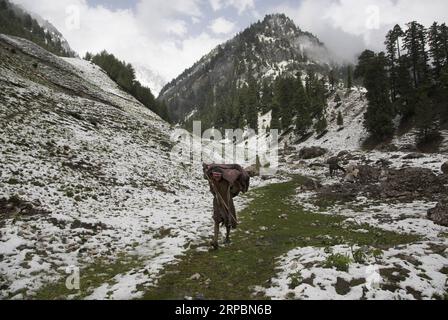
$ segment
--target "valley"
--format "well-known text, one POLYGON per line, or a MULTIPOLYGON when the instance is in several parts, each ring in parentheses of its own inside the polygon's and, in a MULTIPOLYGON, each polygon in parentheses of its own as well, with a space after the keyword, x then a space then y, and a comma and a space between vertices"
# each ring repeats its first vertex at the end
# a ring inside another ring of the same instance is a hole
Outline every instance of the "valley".
MULTIPOLYGON (((269 15, 210 52, 162 89, 156 105, 166 106, 170 116, 164 119, 132 95, 137 82, 130 76, 131 87, 126 90, 91 59, 79 59, 74 53, 61 58, 28 39, 0 33, 0 299, 9 300, 289 300, 446 300, 448 296, 448 157, 448 132, 443 112, 443 76, 429 95, 437 103, 415 96, 415 115, 405 117, 411 98, 401 105, 400 94, 382 118, 378 116, 373 95, 354 74, 354 66, 340 64, 317 37, 299 28, 284 14, 269 15), (205 139, 202 150, 187 150, 188 161, 180 161, 174 151, 179 141, 175 133, 182 129, 189 142, 194 136, 184 129, 195 121, 202 121, 203 129, 241 128, 244 137, 236 144, 246 152, 272 140, 272 129, 279 129, 278 167, 272 162, 260 163, 260 156, 248 159, 247 171, 252 174, 249 192, 235 200, 240 224, 227 245, 222 231, 219 250, 212 249, 213 218, 213 196, 200 163, 191 163, 190 156, 199 151, 205 164, 225 161, 217 150, 230 139, 205 139), (394 132, 385 138, 369 140, 377 124, 365 125, 369 118, 383 121, 377 126, 394 132), (428 105, 441 111, 424 123, 420 122, 428 105), (333 158, 346 172, 329 173, 333 158), (275 174, 260 175, 260 167, 275 169, 275 174), (79 287, 67 285, 78 274, 79 287), (251 126, 259 132, 254 136, 247 135, 251 126), (421 140, 422 131, 434 140, 421 140), (439 135, 431 136, 433 126, 439 135)), ((372 69, 363 78, 376 74, 383 55, 365 52, 363 61, 372 69)), ((130 71, 133 67, 121 62, 130 71)))

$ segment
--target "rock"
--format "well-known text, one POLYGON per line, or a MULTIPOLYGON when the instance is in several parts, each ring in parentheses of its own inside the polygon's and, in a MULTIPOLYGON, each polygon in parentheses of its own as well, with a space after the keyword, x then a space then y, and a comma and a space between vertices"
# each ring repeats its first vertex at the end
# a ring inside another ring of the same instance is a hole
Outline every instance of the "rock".
POLYGON ((307 148, 303 148, 302 151, 301 149, 299 155, 301 159, 312 159, 320 157, 324 155, 328 152, 328 150, 320 147, 311 147, 307 148))
POLYGON ((382 167, 382 168, 386 168, 392 165, 393 164, 390 160, 386 159, 381 159, 377 161, 376 164, 382 167))
POLYGON ((385 152, 394 152, 398 151, 398 147, 396 145, 392 144, 382 144, 376 148, 377 150, 385 152))
POLYGON ((308 168, 309 167, 311 169, 326 168, 327 166, 327 165, 317 162, 316 162, 309 164, 308 168))
POLYGON ((416 146, 412 144, 405 144, 400 147, 398 151, 405 152, 417 152, 418 150, 416 146))
POLYGON ((251 177, 258 177, 260 174, 260 170, 256 168, 258 167, 255 165, 253 165, 247 168, 245 168, 245 170, 249 175, 251 177))
POLYGON ((438 225, 442 225, 443 226, 448 227, 448 200, 445 200, 441 202, 434 208, 429 210, 428 213, 428 218, 438 225))
POLYGON ((426 156, 421 153, 416 152, 412 153, 411 153, 403 157, 404 161, 405 160, 420 159, 425 157, 426 156))
POLYGON ((448 175, 448 162, 445 162, 442 166, 441 168, 442 172, 446 175, 448 175))
POLYGON ((358 178, 361 184, 373 183, 378 182, 380 177, 381 171, 380 169, 370 166, 366 165, 362 165, 357 167, 359 171, 358 178))
POLYGON ((313 179, 309 178, 304 178, 304 180, 301 186, 301 190, 312 191, 316 190, 322 187, 321 183, 313 179))
POLYGON ((354 201, 357 195, 360 190, 356 185, 350 183, 346 183, 342 184, 338 183, 332 185, 324 186, 320 189, 318 193, 318 197, 325 200, 334 201, 354 201))
POLYGON ((337 155, 337 157, 333 157, 329 158, 326 162, 326 164, 333 165, 338 165, 340 161, 340 159, 337 155))
POLYGON ((435 175, 430 169, 418 168, 405 168, 398 170, 389 170, 387 180, 381 184, 381 188, 385 193, 391 197, 411 197, 425 196, 431 198, 435 197, 446 192, 446 188, 442 179, 435 175))
POLYGON ((202 277, 201 276, 199 273, 197 273, 195 274, 188 279, 191 280, 196 281, 198 280, 202 277))
POLYGON ((345 150, 340 152, 339 152, 337 156, 337 158, 343 159, 348 158, 349 160, 352 156, 350 152, 345 150))
POLYGON ((196 293, 196 296, 195 300, 204 301, 205 299, 205 298, 204 294, 200 293, 198 293, 197 295, 196 293))
POLYGON ((359 169, 354 169, 354 170, 350 172, 346 175, 344 180, 347 182, 352 183, 356 183, 357 180, 359 175, 359 169))

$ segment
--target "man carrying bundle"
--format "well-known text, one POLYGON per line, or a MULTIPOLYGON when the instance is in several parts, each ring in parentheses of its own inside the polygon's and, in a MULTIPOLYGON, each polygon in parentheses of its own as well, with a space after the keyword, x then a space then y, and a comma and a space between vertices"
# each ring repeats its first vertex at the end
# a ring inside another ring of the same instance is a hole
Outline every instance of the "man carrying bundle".
POLYGON ((208 180, 212 194, 214 195, 213 208, 213 219, 215 223, 214 236, 212 244, 215 249, 219 247, 218 242, 220 225, 225 225, 227 230, 226 237, 226 243, 230 243, 230 230, 237 228, 238 222, 236 212, 234 205, 233 198, 239 195, 241 192, 246 193, 249 188, 250 178, 247 172, 239 165, 221 165, 213 164, 211 165, 203 164, 204 177, 208 180))

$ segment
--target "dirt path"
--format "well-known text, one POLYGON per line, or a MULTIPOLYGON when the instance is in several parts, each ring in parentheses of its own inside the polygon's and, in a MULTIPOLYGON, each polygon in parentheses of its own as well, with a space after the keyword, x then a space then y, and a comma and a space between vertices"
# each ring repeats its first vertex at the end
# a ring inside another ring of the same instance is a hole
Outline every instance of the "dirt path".
POLYGON ((291 182, 271 185, 254 191, 249 194, 252 199, 251 203, 240 215, 240 227, 233 235, 233 243, 216 251, 202 252, 192 249, 178 263, 167 267, 157 286, 144 293, 144 299, 262 299, 266 297, 253 295, 253 286, 266 286, 276 271, 276 258, 295 248, 309 246, 324 247, 342 244, 353 244, 386 247, 412 242, 417 238, 413 236, 407 236, 363 226, 369 233, 354 232, 359 226, 342 228, 343 217, 305 212, 301 206, 290 201, 303 181, 302 177, 294 177, 291 182))

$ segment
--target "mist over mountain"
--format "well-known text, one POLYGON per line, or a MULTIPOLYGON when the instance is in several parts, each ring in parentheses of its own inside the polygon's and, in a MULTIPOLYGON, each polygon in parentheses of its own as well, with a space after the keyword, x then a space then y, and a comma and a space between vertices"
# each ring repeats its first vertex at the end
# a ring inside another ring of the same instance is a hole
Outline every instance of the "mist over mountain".
POLYGON ((272 14, 252 25, 224 44, 220 45, 164 87, 158 98, 166 102, 170 115, 174 121, 181 121, 194 110, 201 110, 210 105, 215 105, 222 96, 229 92, 230 88, 240 87, 247 82, 249 77, 253 77, 260 83, 265 80, 272 81, 280 75, 294 74, 301 70, 305 75, 308 71, 327 73, 335 63, 331 54, 325 46, 316 36, 299 28, 293 21, 283 14, 272 14))

